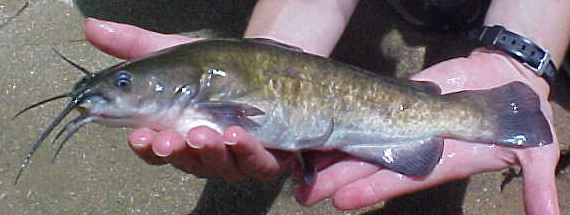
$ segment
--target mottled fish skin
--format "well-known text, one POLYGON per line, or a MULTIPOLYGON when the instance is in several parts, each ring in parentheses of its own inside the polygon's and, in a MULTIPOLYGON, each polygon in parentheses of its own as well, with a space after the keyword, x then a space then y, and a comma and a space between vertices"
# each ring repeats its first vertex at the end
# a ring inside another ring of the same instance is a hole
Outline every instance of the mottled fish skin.
MULTIPOLYGON (((169 50, 167 54, 141 61, 148 64, 160 64, 152 61, 163 61, 174 62, 172 56, 184 56, 186 65, 177 62, 178 68, 200 68, 199 74, 205 74, 208 70, 221 71, 227 75, 214 77, 205 97, 209 100, 237 102, 247 104, 265 111, 263 116, 253 117, 262 127, 255 133, 264 137, 269 146, 281 149, 297 150, 303 147, 295 145, 296 141, 282 141, 285 139, 297 139, 304 136, 316 136, 325 131, 330 118, 334 118, 337 123, 335 134, 346 132, 376 135, 382 140, 398 140, 424 138, 439 135, 471 141, 491 140, 498 124, 496 116, 489 115, 486 107, 454 97, 443 97, 421 91, 410 82, 379 76, 349 65, 312 55, 300 53, 272 46, 235 40, 211 40, 179 46, 169 50)), ((180 76, 169 67, 159 67, 156 72, 180 76)), ((334 148, 343 143, 328 141, 325 147, 334 148)))
MULTIPOLYGON (((220 132, 227 126, 242 126, 263 142, 265 147, 290 151, 321 150, 336 149, 407 175, 426 175, 434 168, 443 152, 443 138, 454 138, 472 142, 493 143, 511 147, 532 147, 553 143, 550 128, 540 109, 540 102, 536 94, 525 84, 517 82, 489 90, 467 91, 440 96, 438 87, 431 83, 396 79, 380 76, 350 65, 313 55, 303 53, 297 48, 265 40, 227 40, 217 39, 178 45, 137 60, 126 61, 101 71, 87 75, 77 83, 70 94, 73 100, 59 118, 65 117, 71 107, 82 112, 77 127, 91 121, 109 126, 148 127, 158 130, 173 128, 183 134, 193 127, 206 125, 220 132)), ((51 131, 51 126, 34 145, 23 167, 33 152, 51 131)), ((306 177, 307 181, 314 181, 314 177, 306 177)), ((59 119, 52 124, 57 126, 59 119)))

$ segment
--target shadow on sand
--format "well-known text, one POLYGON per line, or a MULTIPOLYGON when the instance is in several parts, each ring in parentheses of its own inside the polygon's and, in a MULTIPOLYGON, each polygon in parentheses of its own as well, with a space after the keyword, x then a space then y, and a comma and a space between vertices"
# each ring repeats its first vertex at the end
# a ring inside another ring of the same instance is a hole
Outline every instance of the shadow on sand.
POLYGON ((232 183, 221 180, 213 179, 209 179, 206 184, 196 208, 187 215, 260 215, 267 214, 276 197, 280 192, 287 177, 283 177, 275 182, 265 182, 253 181, 237 183, 232 183))

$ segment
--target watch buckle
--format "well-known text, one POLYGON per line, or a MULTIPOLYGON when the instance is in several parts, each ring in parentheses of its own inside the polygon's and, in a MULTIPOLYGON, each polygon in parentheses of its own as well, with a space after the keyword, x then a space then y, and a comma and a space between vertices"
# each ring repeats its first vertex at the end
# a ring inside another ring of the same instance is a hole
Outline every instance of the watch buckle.
POLYGON ((537 67, 535 67, 531 65, 526 62, 523 62, 523 64, 532 70, 540 76, 542 76, 546 67, 546 65, 550 60, 550 56, 549 52, 545 50, 544 56, 540 59, 540 62, 537 67))

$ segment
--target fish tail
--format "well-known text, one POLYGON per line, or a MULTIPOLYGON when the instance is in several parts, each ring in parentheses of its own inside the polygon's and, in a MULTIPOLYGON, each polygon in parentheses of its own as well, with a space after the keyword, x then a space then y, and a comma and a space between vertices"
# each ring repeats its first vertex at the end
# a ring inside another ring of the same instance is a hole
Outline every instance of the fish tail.
POLYGON ((488 140, 483 140, 486 142, 494 143, 512 147, 534 147, 552 143, 553 139, 551 129, 549 124, 540 108, 540 101, 538 95, 527 85, 521 82, 512 82, 506 85, 487 90, 473 91, 464 91, 455 94, 476 103, 475 105, 484 105, 485 115, 495 119, 495 128, 492 137, 488 140))

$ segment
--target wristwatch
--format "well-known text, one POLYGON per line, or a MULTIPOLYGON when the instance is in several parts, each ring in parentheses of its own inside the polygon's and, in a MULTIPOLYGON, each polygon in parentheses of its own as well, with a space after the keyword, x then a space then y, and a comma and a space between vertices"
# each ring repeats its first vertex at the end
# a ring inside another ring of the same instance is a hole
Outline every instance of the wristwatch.
POLYGON ((497 25, 493 26, 484 26, 469 33, 470 38, 478 40, 480 44, 486 47, 496 49, 506 53, 532 70, 539 76, 543 77, 549 84, 553 84, 557 71, 557 69, 548 52, 528 39, 521 36, 513 32, 507 30, 502 26, 497 25))

